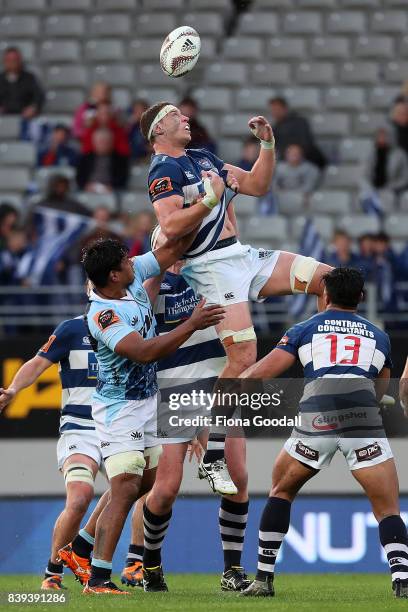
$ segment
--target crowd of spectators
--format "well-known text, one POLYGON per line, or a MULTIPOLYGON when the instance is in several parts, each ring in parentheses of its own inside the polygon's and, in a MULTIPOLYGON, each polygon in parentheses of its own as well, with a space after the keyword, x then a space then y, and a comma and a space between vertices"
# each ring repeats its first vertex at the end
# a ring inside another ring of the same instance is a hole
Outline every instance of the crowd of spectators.
MULTIPOLYGON (((120 193, 128 188, 132 165, 148 164, 152 150, 141 134, 139 119, 149 105, 149 100, 135 99, 128 109, 114 107, 111 85, 102 81, 93 83, 85 100, 75 111, 70 126, 62 123, 50 124, 41 117, 45 98, 44 89, 36 75, 25 68, 22 56, 17 47, 8 47, 3 54, 3 70, 0 74, 0 114, 21 115, 21 139, 33 141, 37 149, 36 168, 55 168, 55 174, 50 177, 45 193, 35 184, 30 186, 30 194, 40 194, 21 220, 15 208, 6 203, 0 205, 0 284, 30 284, 30 278, 20 274, 25 255, 32 249, 36 238, 32 212, 39 207, 78 214, 92 220, 92 227, 71 252, 64 263, 55 267, 60 282, 69 266, 78 264, 80 247, 97 236, 119 235, 126 240, 133 256, 148 250, 148 236, 154 220, 150 210, 134 215, 100 206, 92 210, 81 202, 78 191, 102 195, 120 193), (74 182, 61 171, 66 168, 74 169, 74 182)), ((260 201, 258 213, 271 214, 279 210, 279 195, 286 191, 295 191, 303 195, 306 212, 310 195, 320 186, 327 165, 333 160, 317 142, 307 118, 291 108, 284 97, 274 96, 265 111, 272 121, 276 142, 277 163, 270 192, 260 201)), ((376 193, 386 188, 399 196, 408 186, 408 84, 393 104, 388 117, 373 138, 372 149, 362 170, 361 190, 376 193)), ((360 236, 358 250, 354 251, 350 237, 343 231, 337 230, 327 254, 327 261, 335 265, 356 265, 363 268, 368 278, 377 280, 383 306, 392 310, 395 306, 393 279, 408 279, 408 248, 397 256, 386 234, 360 236)), ((191 148, 205 148, 217 154, 218 147, 215 135, 211 134, 200 116, 200 109, 194 97, 186 96, 178 104, 182 113, 189 117, 191 132, 191 148)), ((259 140, 248 135, 236 160, 229 160, 245 170, 251 169, 259 154, 259 140)))

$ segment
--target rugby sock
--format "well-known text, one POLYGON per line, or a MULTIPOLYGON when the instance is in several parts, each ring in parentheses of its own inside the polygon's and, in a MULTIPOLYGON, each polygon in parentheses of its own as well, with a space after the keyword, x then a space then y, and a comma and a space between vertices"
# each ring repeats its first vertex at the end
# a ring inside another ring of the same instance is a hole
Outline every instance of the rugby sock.
POLYGON ((72 548, 74 553, 80 557, 85 558, 90 558, 94 545, 94 538, 87 533, 84 529, 80 529, 79 533, 74 539, 72 543, 72 548))
POLYGON ((126 567, 133 566, 136 561, 138 561, 142 562, 143 560, 144 547, 138 545, 130 544, 126 560, 126 567))
POLYGON ((233 417, 237 407, 234 397, 240 390, 239 379, 220 378, 216 382, 213 391, 214 396, 219 398, 219 402, 214 405, 211 410, 211 425, 207 447, 203 460, 204 463, 212 463, 225 457, 225 442, 227 435, 227 427, 222 420, 217 423, 216 417, 223 417, 225 420, 233 417))
POLYGON ((92 559, 91 570, 91 577, 89 581, 89 585, 92 586, 101 581, 105 582, 110 581, 111 577, 112 567, 112 562, 108 562, 104 560, 94 558, 92 559))
POLYGON ((258 560, 256 580, 264 580, 269 576, 273 576, 276 559, 283 540, 289 528, 291 503, 289 501, 275 497, 269 497, 264 509, 260 522, 259 537, 258 560))
POLYGON ((63 575, 63 564, 58 564, 52 563, 49 559, 45 572, 44 577, 47 578, 51 576, 57 575, 62 577, 63 575))
POLYGON ((206 463, 212 463, 220 459, 224 458, 225 448, 225 444, 226 434, 216 433, 210 431, 209 437, 205 454, 204 453, 203 462, 206 463))
POLYGON ((243 502, 235 502, 229 499, 222 497, 219 512, 219 525, 223 551, 224 557, 224 572, 233 567, 241 566, 241 556, 243 547, 248 514, 249 501, 243 502))
POLYGON ((143 567, 150 568, 160 566, 161 562, 161 548, 172 515, 171 511, 164 515, 157 515, 151 512, 145 503, 143 507, 144 537, 143 567))
POLYGON ((399 515, 393 515, 385 518, 379 523, 379 530, 380 540, 387 556, 393 583, 395 579, 408 580, 408 538, 407 529, 403 521, 399 515))

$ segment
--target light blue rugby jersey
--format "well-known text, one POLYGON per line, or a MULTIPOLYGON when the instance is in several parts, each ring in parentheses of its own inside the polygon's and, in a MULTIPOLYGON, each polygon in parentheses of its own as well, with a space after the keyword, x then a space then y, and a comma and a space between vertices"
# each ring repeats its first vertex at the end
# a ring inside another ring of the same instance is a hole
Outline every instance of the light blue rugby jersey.
POLYGON ((152 396, 157 392, 156 363, 142 364, 130 360, 115 353, 114 350, 117 343, 130 333, 137 331, 143 338, 153 338, 155 334, 155 321, 150 301, 142 283, 147 279, 160 273, 160 267, 153 253, 150 252, 134 259, 135 278, 127 290, 127 294, 124 298, 116 300, 102 298, 93 291, 90 297, 90 307, 87 315, 87 319, 90 333, 97 342, 98 378, 96 390, 94 397, 100 401, 108 404, 118 400, 141 400, 152 396))
MULTIPOLYGON (((158 377, 160 389, 163 396, 163 389, 171 387, 174 382, 182 383, 185 379, 206 380, 206 386, 210 389, 226 363, 225 352, 213 326, 203 330, 198 330, 180 347, 175 352, 158 362, 158 377)), ((199 300, 182 276, 167 272, 161 284, 160 291, 154 305, 154 311, 157 323, 157 332, 161 335, 169 332, 191 316, 192 312, 199 300)))
POLYGON ((45 345, 38 351, 38 355, 54 363, 59 363, 59 372, 62 388, 62 394, 60 428, 60 433, 69 432, 80 433, 95 429, 91 411, 91 399, 96 385, 98 365, 95 355, 90 345, 87 328, 83 316, 61 322, 53 332, 45 345))
MULTIPOLYGON (((321 426, 314 426, 318 435, 330 434, 331 427, 324 425, 324 413, 338 415, 357 409, 379 409, 375 393, 374 380, 384 367, 392 368, 390 339, 386 333, 358 314, 334 309, 330 309, 294 326, 288 330, 277 345, 277 348, 284 350, 299 358, 304 369, 305 389, 300 404, 300 412, 305 414, 306 422, 309 422, 307 415, 317 414, 316 418, 323 422, 321 426)), ((376 428, 375 417, 369 417, 367 422, 372 424, 372 429, 376 428)), ((344 433, 347 429, 346 423, 343 427, 339 427, 335 430, 344 433)))
MULTIPOLYGON (((179 195, 184 198, 184 208, 189 207, 191 203, 204 189, 201 172, 212 170, 219 174, 226 181, 227 170, 222 170, 224 162, 215 155, 204 149, 187 149, 185 155, 176 158, 161 154, 153 155, 148 178, 149 193, 152 203, 173 195, 179 195)), ((226 211, 233 192, 226 189, 222 196, 220 205, 214 207, 210 214, 204 218, 195 239, 185 255, 189 258, 197 257, 212 249, 218 240, 224 225, 226 211)))

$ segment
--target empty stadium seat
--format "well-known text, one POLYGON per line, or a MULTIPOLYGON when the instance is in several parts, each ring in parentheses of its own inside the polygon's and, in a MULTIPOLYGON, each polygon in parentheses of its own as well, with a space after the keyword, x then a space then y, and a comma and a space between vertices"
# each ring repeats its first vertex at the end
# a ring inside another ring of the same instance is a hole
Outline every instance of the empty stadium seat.
POLYGON ((238 194, 234 199, 234 206, 237 217, 251 217, 257 214, 258 199, 255 197, 242 194, 238 194))
POLYGON ((144 85, 152 85, 165 86, 169 84, 169 79, 163 72, 160 67, 159 63, 149 64, 143 63, 139 68, 137 73, 138 81, 144 85))
POLYGON ((390 190, 383 189, 376 191, 381 204, 383 210, 386 214, 390 213, 395 212, 396 204, 396 194, 390 190))
POLYGON ((231 94, 231 90, 227 88, 216 88, 209 87, 205 88, 199 88, 193 91, 192 95, 199 105, 202 111, 210 110, 221 111, 231 108, 232 97, 231 94))
POLYGON ((26 190, 28 183, 30 179, 30 172, 27 168, 15 167, 0 168, 0 191, 10 191, 23 192, 26 190))
POLYGON ((0 140, 15 140, 19 138, 21 126, 21 120, 20 116, 16 115, 0 116, 0 140))
POLYGON ((296 74, 296 79, 299 84, 330 84, 334 82, 335 73, 333 64, 328 62, 303 62, 297 67, 296 74))
MULTIPOLYGON (((139 0, 96 0, 96 10, 107 11, 121 11, 119 10, 128 11, 132 11, 139 8, 139 0)), ((150 4, 154 4, 153 0, 151 0, 150 4)), ((168 0, 169 5, 171 0, 168 0)), ((167 7, 167 0, 166 5, 167 7)))
POLYGON ((379 232, 379 221, 377 217, 372 215, 350 215, 342 218, 338 223, 338 227, 345 230, 353 238, 357 238, 363 234, 369 233, 374 234, 379 232))
POLYGON ((110 193, 99 194, 87 192, 80 192, 76 194, 76 198, 90 210, 94 210, 100 207, 106 208, 112 212, 116 211, 118 207, 116 197, 114 194, 110 193))
POLYGON ((267 241, 275 239, 280 240, 288 235, 288 224, 287 219, 281 216, 273 215, 274 216, 266 217, 254 216, 250 217, 242 229, 245 235, 246 240, 250 241, 255 240, 263 240, 267 241))
POLYGON ((86 32, 85 17, 79 14, 75 15, 72 14, 68 15, 58 15, 54 14, 45 19, 45 34, 56 38, 65 37, 76 37, 80 38, 84 36, 86 32))
POLYGON ((394 86, 382 86, 380 87, 375 87, 369 90, 369 106, 374 109, 383 109, 388 112, 391 107, 392 101, 397 97, 400 92, 400 87, 394 86))
POLYGON ((406 11, 392 10, 394 11, 375 12, 371 17, 371 30, 374 32, 397 33, 402 32, 400 33, 406 32, 408 23, 407 20, 407 15, 406 11))
POLYGON ((404 57, 408 57, 408 36, 401 37, 398 49, 399 55, 403 56, 404 57))
POLYGON ((72 113, 84 102, 84 95, 82 90, 68 89, 70 90, 47 90, 46 95, 46 111, 54 113, 72 113))
POLYGON ((91 17, 88 22, 89 32, 91 36, 108 36, 115 37, 128 36, 131 32, 131 21, 128 16, 129 15, 118 13, 112 13, 108 14, 104 13, 105 14, 98 14, 91 17))
POLYGON ((238 160, 241 154, 242 144, 242 138, 237 139, 231 138, 222 138, 219 142, 218 153, 219 157, 229 163, 235 164, 238 160))
POLYGON ((122 212, 135 213, 146 210, 151 211, 151 204, 147 194, 146 186, 144 191, 129 191, 121 194, 120 199, 120 209, 122 212))
POLYGON ((353 116, 354 130, 355 134, 359 136, 373 136, 376 130, 380 127, 384 127, 386 123, 386 118, 383 114, 375 113, 361 113, 353 116))
POLYGON ((148 167, 142 166, 133 166, 131 169, 131 175, 130 179, 129 186, 132 189, 138 190, 147 189, 148 167))
POLYGON ((366 161, 372 149, 373 145, 372 140, 365 138, 356 138, 350 139, 348 138, 341 141, 339 149, 340 159, 343 162, 356 162, 354 161, 362 162, 366 161))
MULTIPOLYGON (((230 0, 180 0, 183 2, 187 1, 188 10, 195 10, 212 9, 220 11, 226 13, 230 12, 232 8, 230 0)), ((162 6, 162 0, 156 0, 154 1, 162 6)), ((143 1, 149 3, 151 0, 145 0, 143 1)))
POLYGON ((399 203, 401 211, 404 212, 408 212, 408 191, 405 191, 405 192, 401 194, 399 203))
POLYGON ((346 38, 333 36, 331 37, 320 37, 314 38, 311 42, 311 54, 314 58, 321 59, 347 59, 350 55, 350 41, 346 38))
POLYGON ((357 58, 393 58, 395 55, 394 46, 394 42, 391 37, 383 36, 360 36, 355 42, 354 53, 357 58))
POLYGON ((380 5, 381 4, 381 0, 340 0, 341 6, 347 8, 345 7, 354 8, 367 8, 376 7, 380 5))
POLYGON ((377 63, 373 62, 346 62, 341 66, 340 73, 340 79, 343 83, 362 84, 376 84, 378 80, 378 73, 379 67, 377 63))
POLYGON ((313 215, 331 215, 340 216, 350 214, 351 210, 351 199, 349 193, 342 191, 336 191, 316 191, 310 198, 310 210, 313 215))
POLYGON ((0 165, 29 166, 34 166, 36 159, 36 151, 34 145, 29 142, 11 142, 9 143, 0 143, 0 165))
MULTIPOLYGON (((334 224, 332 219, 327 216, 320 215, 320 216, 313 218, 313 223, 317 231, 324 240, 330 240, 332 236, 334 228, 334 224)), ((297 240, 301 238, 307 219, 306 217, 298 216, 300 217, 293 218, 291 223, 292 233, 293 238, 297 240)))
POLYGON ((258 36, 263 34, 268 36, 278 32, 278 22, 276 14, 271 12, 257 12, 247 12, 241 16, 238 26, 238 30, 240 34, 252 34, 258 36))
POLYGON ((255 87, 247 88, 243 88, 238 90, 235 96, 235 102, 238 110, 251 110, 258 109, 260 111, 264 112, 268 105, 269 100, 275 95, 275 91, 270 89, 269 87, 255 87))
POLYGON ((80 61, 81 57, 81 48, 79 42, 75 40, 47 40, 41 44, 40 55, 41 61, 54 63, 59 62, 67 62, 80 61))
MULTIPOLYGON (((183 16, 184 22, 198 31, 202 35, 221 36, 224 32, 224 25, 223 16, 217 12, 213 12, 201 12, 189 13, 183 16)), ((171 29, 167 26, 164 31, 166 33, 171 29)))
POLYGON ((287 85, 291 82, 290 73, 290 68, 287 62, 271 62, 266 64, 262 63, 258 63, 251 67, 250 74, 252 83, 259 85, 266 85, 268 84, 272 86, 281 85, 287 85))
POLYGON ((297 191, 277 191, 276 195, 277 195, 279 210, 280 214, 284 215, 288 215, 301 214, 304 208, 305 204, 304 198, 303 194, 297 191))
POLYGON ((113 107, 121 109, 126 109, 130 107, 133 99, 131 94, 129 90, 125 88, 119 88, 115 87, 113 91, 113 107))
POLYGON ((325 10, 330 9, 336 8, 336 4, 337 0, 297 0, 297 5, 301 8, 313 8, 325 10))
POLYGON ((408 61, 402 62, 404 61, 394 61, 386 64, 385 69, 385 77, 387 82, 400 83, 404 81, 408 78, 408 61))
POLYGON ((311 34, 320 35, 322 28, 322 22, 320 12, 305 11, 300 12, 295 12, 284 15, 284 31, 288 34, 311 34))
POLYGON ((147 101, 152 104, 162 101, 167 101, 174 104, 178 103, 179 97, 175 89, 165 87, 161 88, 157 87, 149 87, 148 89, 138 88, 134 91, 134 97, 143 99, 147 101))
POLYGON ((91 9, 93 0, 50 0, 51 4, 51 9, 54 11, 70 11, 68 12, 77 11, 82 11, 86 12, 91 9))
POLYGON ((15 208, 22 213, 26 212, 24 209, 23 197, 21 193, 17 192, 1 192, 1 202, 11 204, 15 208))
POLYGON ((226 40, 224 45, 223 52, 225 58, 230 59, 253 60, 257 60, 264 55, 263 50, 263 43, 261 39, 252 37, 239 36, 241 37, 231 37, 226 40))
POLYGON ((0 35, 2 38, 35 37, 40 34, 40 22, 39 18, 32 15, 5 15, 0 20, 0 35))
POLYGON ((300 88, 287 88, 283 90, 283 94, 290 106, 297 110, 301 109, 317 111, 321 108, 321 91, 316 87, 302 87, 300 88))
POLYGON ((90 40, 85 43, 85 55, 87 60, 93 62, 116 61, 123 61, 125 54, 125 49, 123 41, 116 39, 109 39, 105 38, 101 40, 90 40))
POLYGON ((348 115, 343 113, 320 113, 312 116, 312 123, 314 132, 318 136, 340 136, 345 135, 349 132, 350 120, 348 115))
POLYGON ((306 53, 306 43, 305 39, 293 37, 287 38, 279 38, 275 37, 267 41, 267 56, 273 59, 303 59, 306 53))
POLYGON ((332 87, 327 90, 326 97, 326 107, 329 109, 338 109, 363 110, 365 107, 365 89, 354 87, 332 87))
POLYGON ((248 134, 248 113, 237 113, 235 114, 225 114, 221 123, 221 134, 228 137, 233 136, 244 136, 248 134))
POLYGON ((88 70, 84 66, 78 65, 61 65, 57 66, 51 66, 47 71, 46 83, 48 87, 60 88, 81 87, 86 87, 89 85, 88 70))
POLYGON ((326 170, 324 175, 323 184, 325 188, 342 189, 348 190, 358 188, 360 184, 362 176, 362 170, 359 166, 353 165, 346 166, 345 164, 341 166, 329 166, 326 170))
POLYGON ((151 37, 147 38, 141 38, 141 37, 130 41, 129 46, 129 55, 130 59, 135 60, 146 60, 151 61, 152 57, 158 57, 160 52, 161 47, 163 42, 163 38, 155 38, 151 37))
POLYGON ((387 216, 385 223, 385 230, 391 238, 398 238, 406 240, 408 235, 408 215, 397 214, 387 216))
POLYGON ((209 66, 206 73, 206 79, 208 84, 233 85, 241 85, 247 81, 247 72, 246 67, 242 63, 224 62, 216 62, 209 66))
POLYGON ((344 11, 340 12, 333 12, 328 15, 327 20, 327 31, 330 33, 343 33, 352 34, 365 32, 367 27, 366 22, 366 16, 364 12, 358 11, 344 11))
POLYGON ((135 76, 134 67, 132 64, 123 64, 113 63, 115 64, 97 65, 90 70, 92 80, 102 80, 107 82, 114 86, 133 86, 135 76))
POLYGON ((46 0, 4 0, 4 8, 6 11, 19 12, 17 11, 38 12, 43 12, 46 8, 46 0))

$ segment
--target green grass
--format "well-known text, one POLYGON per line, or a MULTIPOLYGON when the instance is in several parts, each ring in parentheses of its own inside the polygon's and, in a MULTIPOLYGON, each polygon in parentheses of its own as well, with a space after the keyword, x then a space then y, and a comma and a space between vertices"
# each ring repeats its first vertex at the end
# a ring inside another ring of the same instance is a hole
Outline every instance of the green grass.
MULTIPOLYGON (((286 611, 291 610, 354 611, 382 611, 408 609, 408 600, 396 600, 391 591, 389 575, 362 574, 292 575, 278 575, 276 579, 276 598, 258 599, 248 599, 240 597, 234 593, 222 593, 219 587, 219 576, 204 574, 179 574, 166 576, 170 593, 146 594, 139 589, 131 589, 132 597, 106 596, 82 596, 80 586, 68 574, 64 580, 68 589, 69 604, 42 604, 21 605, 16 604, 0 605, 0 610, 62 610, 86 610, 102 612, 110 610, 131 610, 135 612, 170 612, 174 611, 187 612, 212 612, 227 611, 234 612, 260 610, 286 611)), ((10 576, 2 575, 0 579, 0 592, 38 591, 41 577, 32 575, 10 576)), ((121 581, 114 577, 118 585, 121 581)))

